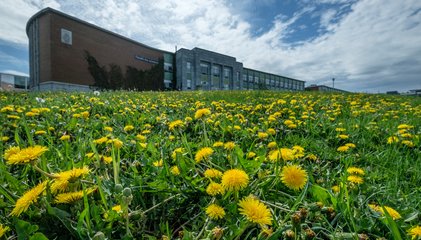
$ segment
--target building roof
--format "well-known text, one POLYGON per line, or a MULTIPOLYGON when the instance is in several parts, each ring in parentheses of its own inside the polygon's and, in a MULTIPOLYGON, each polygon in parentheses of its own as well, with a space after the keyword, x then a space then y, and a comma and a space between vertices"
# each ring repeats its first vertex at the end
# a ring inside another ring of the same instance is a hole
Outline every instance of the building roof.
POLYGON ((32 16, 28 21, 26 25, 26 33, 29 37, 28 33, 30 24, 36 19, 48 13, 52 13, 66 18, 77 22, 88 26, 94 28, 98 30, 114 36, 125 40, 149 49, 159 51, 164 53, 173 54, 175 53, 155 48, 136 41, 127 37, 121 35, 105 29, 93 24, 77 18, 59 11, 49 7, 48 7, 41 10, 32 16))

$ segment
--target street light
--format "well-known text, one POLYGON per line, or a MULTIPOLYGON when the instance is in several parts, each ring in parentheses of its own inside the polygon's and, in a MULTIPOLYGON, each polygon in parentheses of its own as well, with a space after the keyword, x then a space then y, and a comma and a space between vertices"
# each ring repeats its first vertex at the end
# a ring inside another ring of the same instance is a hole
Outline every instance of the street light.
POLYGON ((334 84, 335 78, 332 78, 333 87, 334 89, 334 84))

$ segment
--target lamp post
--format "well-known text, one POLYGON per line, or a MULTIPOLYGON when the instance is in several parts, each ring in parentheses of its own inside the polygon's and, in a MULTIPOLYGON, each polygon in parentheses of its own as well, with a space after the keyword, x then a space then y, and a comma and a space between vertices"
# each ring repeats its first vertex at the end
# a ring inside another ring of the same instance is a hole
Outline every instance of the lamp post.
POLYGON ((334 89, 334 84, 335 78, 332 78, 333 87, 334 89))

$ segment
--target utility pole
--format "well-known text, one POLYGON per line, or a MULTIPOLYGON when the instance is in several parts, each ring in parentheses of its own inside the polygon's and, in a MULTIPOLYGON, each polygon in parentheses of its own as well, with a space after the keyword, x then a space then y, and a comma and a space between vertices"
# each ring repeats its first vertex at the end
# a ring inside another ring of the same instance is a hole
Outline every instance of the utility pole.
POLYGON ((334 89, 334 86, 335 78, 332 78, 333 87, 334 89))

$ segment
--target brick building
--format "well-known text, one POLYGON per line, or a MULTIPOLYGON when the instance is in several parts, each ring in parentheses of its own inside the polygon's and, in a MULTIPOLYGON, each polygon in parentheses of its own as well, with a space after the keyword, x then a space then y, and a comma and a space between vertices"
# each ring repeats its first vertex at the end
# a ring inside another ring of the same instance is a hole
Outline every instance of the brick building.
POLYGON ((115 89, 163 90, 167 89, 190 90, 225 90, 258 89, 283 90, 300 91, 304 90, 304 81, 243 67, 243 63, 237 61, 235 57, 229 56, 199 48, 194 48, 190 50, 182 48, 174 53, 161 50, 148 46, 53 9, 47 8, 40 11, 30 18, 25 29, 29 39, 30 73, 29 88, 36 90, 89 90, 92 86, 115 89))

